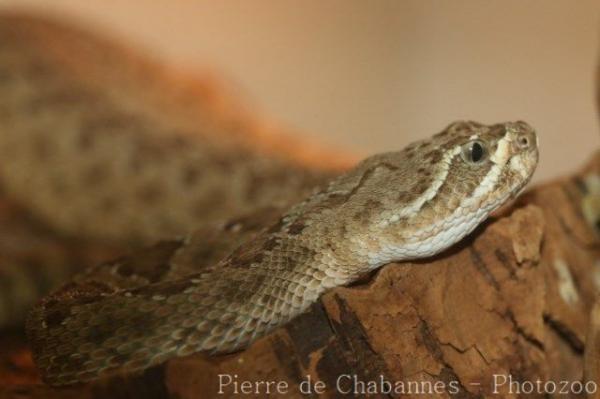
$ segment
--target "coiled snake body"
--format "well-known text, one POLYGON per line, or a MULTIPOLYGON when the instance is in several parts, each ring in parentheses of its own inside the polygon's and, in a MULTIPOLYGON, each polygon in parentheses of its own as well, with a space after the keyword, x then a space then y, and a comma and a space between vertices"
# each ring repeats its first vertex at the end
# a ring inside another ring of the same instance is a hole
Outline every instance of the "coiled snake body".
POLYGON ((472 122, 455 122, 434 136, 398 151, 375 155, 342 174, 315 171, 298 160, 269 155, 246 138, 232 140, 209 134, 187 134, 196 127, 180 110, 190 106, 189 101, 166 105, 162 99, 143 99, 127 94, 137 87, 95 87, 105 76, 89 80, 100 67, 89 68, 79 77, 81 53, 131 61, 128 55, 89 40, 83 44, 65 29, 15 18, 0 24, 1 37, 19 38, 19 51, 0 41, 0 66, 16 74, 0 83, 16 94, 0 100, 0 114, 9 115, 8 127, 0 140, 0 152, 9 157, 0 160, 0 181, 8 195, 28 205, 34 214, 71 234, 96 236, 100 239, 153 240, 196 230, 180 238, 164 241, 123 258, 88 269, 39 303, 28 317, 27 328, 36 362, 48 382, 60 386, 122 371, 143 369, 172 357, 198 352, 214 354, 236 351, 307 309, 327 289, 352 282, 361 275, 390 262, 433 256, 455 243, 524 187, 533 173, 538 160, 537 139, 533 129, 522 121, 488 125, 472 122), (28 121, 12 118, 24 105, 39 104, 48 93, 55 95, 28 121), (76 61, 69 60, 70 46, 83 46, 76 61), (44 169, 29 165, 36 156, 44 156, 44 169), (19 77, 17 72, 36 63, 31 76, 19 77), (41 46, 38 41, 50 29, 57 32, 41 46), (233 209, 234 220, 219 222, 227 211, 233 209), (63 100, 64 114, 56 120, 56 109, 63 100), (87 182, 87 190, 79 197, 82 181, 87 182), (30 197, 33 187, 40 197, 30 197))

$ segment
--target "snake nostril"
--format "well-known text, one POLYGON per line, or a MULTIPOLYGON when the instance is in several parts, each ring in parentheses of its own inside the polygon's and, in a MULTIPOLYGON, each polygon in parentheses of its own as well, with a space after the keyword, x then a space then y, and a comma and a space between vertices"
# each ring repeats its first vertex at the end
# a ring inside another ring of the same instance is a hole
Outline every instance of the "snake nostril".
POLYGON ((527 136, 520 136, 517 140, 517 144, 520 149, 527 149, 530 145, 530 138, 527 136))

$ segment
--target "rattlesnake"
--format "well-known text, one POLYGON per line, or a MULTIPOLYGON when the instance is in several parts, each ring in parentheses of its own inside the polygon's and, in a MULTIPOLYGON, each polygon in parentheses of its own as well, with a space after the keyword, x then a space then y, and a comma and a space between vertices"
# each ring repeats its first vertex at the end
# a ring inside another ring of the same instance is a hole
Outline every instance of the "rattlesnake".
POLYGON ((143 369, 172 357, 198 352, 217 354, 242 349, 252 341, 304 311, 328 288, 350 283, 362 275, 389 262, 426 257, 439 253, 472 231, 489 214, 521 191, 532 175, 538 160, 537 136, 531 127, 522 121, 487 125, 474 122, 455 122, 431 138, 411 144, 400 151, 373 155, 344 173, 310 167, 305 158, 291 157, 280 146, 263 146, 239 134, 217 137, 209 132, 196 132, 190 110, 203 105, 191 100, 165 102, 178 96, 148 96, 144 90, 168 93, 176 83, 161 70, 81 32, 38 21, 6 16, 0 24, 0 84, 9 93, 0 100, 0 115, 7 123, 0 142, 0 181, 7 196, 25 205, 34 215, 65 234, 101 240, 142 242, 174 237, 120 259, 87 269, 60 289, 43 299, 32 311, 26 324, 35 360, 48 383, 60 385, 89 380, 119 372, 143 369), (13 116, 23 114, 23 106, 32 112, 27 120, 13 116), (90 60, 108 60, 111 65, 99 66, 90 60))

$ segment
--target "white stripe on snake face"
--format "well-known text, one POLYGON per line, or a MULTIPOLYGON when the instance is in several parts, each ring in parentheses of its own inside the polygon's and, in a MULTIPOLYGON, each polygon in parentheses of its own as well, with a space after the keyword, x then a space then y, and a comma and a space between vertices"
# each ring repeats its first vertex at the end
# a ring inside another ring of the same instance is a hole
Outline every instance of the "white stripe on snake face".
POLYGON ((468 206, 472 206, 476 203, 478 199, 490 193, 496 184, 503 169, 510 156, 510 140, 506 136, 499 140, 497 148, 490 158, 494 164, 480 183, 471 196, 466 198, 461 201, 461 205, 468 206))
POLYGON ((442 168, 440 175, 433 181, 431 186, 419 197, 411 203, 392 216, 387 220, 380 222, 379 227, 385 227, 401 219, 401 218, 411 216, 419 212, 426 202, 430 200, 436 196, 440 188, 447 178, 452 160, 456 156, 460 154, 461 146, 457 146, 445 154, 441 162, 442 168))
POLYGON ((498 141, 497 149, 494 153, 490 158, 493 163, 500 165, 505 165, 510 155, 510 147, 512 140, 507 133, 503 138, 498 141))
POLYGON ((495 209, 507 199, 508 194, 484 206, 476 208, 471 212, 467 212, 465 208, 459 208, 450 216, 441 221, 435 225, 439 228, 441 223, 444 227, 436 234, 430 235, 424 239, 409 242, 399 245, 393 242, 387 242, 382 245, 379 251, 368 254, 368 261, 370 269, 374 269, 393 261, 399 261, 415 259, 432 256, 441 252, 454 244, 470 233, 495 209))

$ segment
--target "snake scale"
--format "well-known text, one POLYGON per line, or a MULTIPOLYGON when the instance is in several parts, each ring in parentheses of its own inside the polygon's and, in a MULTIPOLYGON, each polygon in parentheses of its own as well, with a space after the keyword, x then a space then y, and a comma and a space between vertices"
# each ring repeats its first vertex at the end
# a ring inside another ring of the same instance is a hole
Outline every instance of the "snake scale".
POLYGON ((433 256, 462 239, 492 212, 518 194, 532 177, 538 158, 537 135, 529 125, 520 121, 487 125, 470 121, 455 122, 430 138, 409 145, 402 150, 374 155, 345 171, 312 167, 307 156, 294 156, 287 145, 261 143, 239 119, 215 109, 205 92, 191 90, 163 69, 129 51, 75 29, 32 18, 4 15, 0 21, 0 116, 0 183, 5 195, 25 205, 31 213, 64 234, 100 240, 138 242, 164 240, 123 257, 85 270, 65 285, 41 300, 28 316, 27 329, 36 363, 48 384, 61 385, 87 381, 112 374, 145 369, 169 358, 199 352, 219 354, 238 350, 306 310, 325 290, 349 283, 389 262, 433 256))

